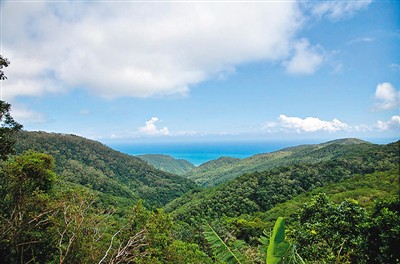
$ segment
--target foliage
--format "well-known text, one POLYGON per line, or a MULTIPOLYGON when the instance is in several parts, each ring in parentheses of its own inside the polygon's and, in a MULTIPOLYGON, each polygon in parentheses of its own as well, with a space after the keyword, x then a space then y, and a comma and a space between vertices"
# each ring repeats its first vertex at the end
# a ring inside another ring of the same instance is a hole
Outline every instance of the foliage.
POLYGON ((398 249, 400 233, 400 199, 398 195, 384 200, 378 200, 373 207, 369 222, 367 226, 368 231, 367 244, 367 251, 370 257, 370 262, 381 263, 399 263, 400 259, 400 253, 398 249))
POLYGON ((54 180, 54 161, 50 156, 34 152, 27 152, 19 156, 15 157, 2 164, 0 171, 0 244, 0 263, 26 263, 30 261, 43 262, 49 258, 45 251, 52 249, 53 245, 48 240, 47 232, 49 225, 48 216, 53 211, 46 206, 49 199, 48 194, 52 188, 54 180))
POLYGON ((219 178, 225 171, 229 169, 241 160, 239 158, 225 157, 220 157, 220 158, 206 162, 186 173, 184 176, 194 181, 201 186, 205 186, 209 187, 220 183, 217 178, 219 178), (208 181, 212 181, 212 184, 208 184, 208 181))
MULTIPOLYGON (((314 198, 314 196, 324 192, 332 202, 338 204, 347 199, 351 199, 356 201, 364 208, 369 209, 373 207, 375 199, 385 199, 392 196, 397 195, 398 189, 396 186, 400 179, 398 171, 394 169, 386 172, 377 172, 365 175, 357 175, 352 178, 336 183, 330 184, 299 195, 291 200, 277 205, 270 210, 263 212, 257 212, 253 217, 249 217, 247 221, 255 221, 252 219, 258 219, 257 221, 264 223, 264 227, 260 224, 258 228, 258 233, 254 230, 252 230, 253 236, 261 233, 263 228, 267 229, 272 228, 273 224, 270 224, 279 216, 284 215, 288 222, 293 221, 304 203, 310 203, 314 198)), ((238 222, 242 217, 240 218, 236 218, 238 222)), ((236 228, 240 230, 240 225, 236 228)))
MULTIPOLYGON (((252 214, 269 210, 280 203, 290 200, 300 194, 311 191, 319 187, 349 179, 358 175, 362 178, 365 174, 388 171, 396 169, 399 162, 398 149, 400 142, 387 145, 359 144, 349 149, 339 157, 325 161, 310 163, 302 163, 270 169, 266 171, 242 175, 234 180, 215 187, 202 190, 195 190, 177 199, 166 206, 166 211, 171 213, 176 219, 188 222, 196 222, 204 218, 209 220, 221 217, 225 215, 229 217, 236 217, 243 214, 252 214)), ((343 145, 343 147, 350 147, 353 145, 343 145)), ((343 150, 341 146, 337 147, 343 150)))
POLYGON ((299 254, 309 261, 314 262, 359 263, 399 263, 398 243, 400 220, 399 211, 400 205, 398 197, 385 200, 378 200, 370 214, 355 201, 348 199, 337 205, 331 202, 325 194, 320 194, 313 199, 312 203, 304 205, 298 216, 298 220, 294 227, 293 238, 298 245, 299 254))
MULTIPOLYGON (((286 252, 285 263, 303 263, 299 256, 310 262, 396 263, 400 259, 396 247, 399 234, 399 198, 386 198, 397 194, 398 173, 397 168, 399 142, 383 146, 345 141, 340 144, 332 143, 315 147, 311 151, 308 146, 299 147, 296 153, 308 153, 308 161, 271 168, 265 171, 242 175, 234 180, 206 190, 192 188, 193 183, 180 177, 157 170, 135 158, 115 152, 99 143, 70 135, 22 132, 17 147, 20 156, 11 156, 0 165, 0 263, 215 263, 265 263, 265 247, 261 254, 256 251, 259 244, 284 243, 281 256, 286 252), (272 238, 260 237, 262 230, 272 227, 271 221, 277 215, 285 216, 286 229, 279 218, 272 238), (159 205, 181 195, 190 189, 190 193, 170 203, 166 208, 172 215, 154 207, 149 211, 149 205, 159 205), (29 146, 48 153, 44 154, 33 151, 20 152, 29 146), (327 192, 330 198, 326 195, 312 196, 323 191, 327 192), (209 221, 210 225, 203 227, 204 220, 209 221), (372 203, 379 198, 387 199, 376 202, 372 203), (283 239, 286 231, 288 240, 283 239), (143 197, 151 201, 139 200, 143 197)), ((273 256, 270 251, 266 258, 273 256)))
POLYGON ((206 224, 204 228, 204 235, 206 239, 210 245, 217 260, 228 263, 233 263, 233 264, 237 263, 241 264, 242 263, 246 263, 246 259, 241 252, 244 248, 245 244, 242 240, 234 240, 229 247, 225 242, 216 232, 209 224, 206 224))
POLYGON ((362 263, 366 262, 365 255, 363 251, 364 245, 365 232, 366 212, 354 201, 348 199, 337 206, 332 203, 325 194, 320 194, 313 200, 311 204, 305 204, 299 215, 298 225, 296 226, 294 236, 296 241, 300 246, 298 247, 300 255, 309 261, 316 261, 320 260, 339 263, 354 262, 362 263))
POLYGON ((0 80, 4 80, 7 79, 7 78, 4 73, 3 69, 4 67, 8 67, 10 63, 7 58, 4 58, 1 54, 0 57, 0 80))
POLYGON ((303 145, 295 147, 286 148, 281 150, 270 153, 256 155, 242 160, 224 157, 216 160, 205 163, 184 175, 186 177, 193 180, 202 187, 209 187, 218 185, 236 178, 244 174, 264 171, 273 168, 301 163, 305 163, 310 164, 329 160, 341 157, 352 156, 357 155, 372 148, 377 148, 373 144, 357 139, 341 139, 315 145, 303 145))
POLYGON ((18 134, 18 141, 15 147, 18 153, 30 148, 53 156, 57 165, 55 170, 65 180, 91 188, 102 193, 130 199, 135 202, 141 198, 145 200, 148 206, 161 206, 174 199, 180 196, 194 187, 194 183, 184 178, 158 170, 138 158, 115 151, 98 142, 82 138, 77 136, 42 132, 22 132, 18 134))
MULTIPOLYGON (((22 129, 22 125, 14 120, 10 113, 11 108, 10 104, 4 101, 0 100, 0 156, 0 160, 6 160, 9 155, 14 153, 14 145, 16 142, 16 133, 22 129)), ((0 74, 2 74, 1 70, 0 74)))
POLYGON ((159 154, 145 154, 147 155, 142 155, 136 156, 154 166, 156 168, 166 172, 172 173, 177 175, 181 175, 186 173, 194 169, 195 167, 194 165, 187 161, 182 159, 174 159, 173 157, 165 155, 159 154))
MULTIPOLYGON (((15 136, 16 133, 21 130, 23 126, 14 120, 10 113, 11 109, 11 105, 1 99, 0 100, 0 160, 6 160, 10 154, 14 154, 14 150, 13 148, 16 141, 15 136)), ((7 79, 4 73, 3 68, 8 67, 10 63, 7 58, 5 58, 0 54, 0 81, 7 79)))
POLYGON ((276 221, 267 251, 267 255, 266 262, 268 264, 278 264, 283 262, 284 257, 288 254, 289 244, 289 243, 285 241, 285 220, 281 217, 279 217, 276 221))

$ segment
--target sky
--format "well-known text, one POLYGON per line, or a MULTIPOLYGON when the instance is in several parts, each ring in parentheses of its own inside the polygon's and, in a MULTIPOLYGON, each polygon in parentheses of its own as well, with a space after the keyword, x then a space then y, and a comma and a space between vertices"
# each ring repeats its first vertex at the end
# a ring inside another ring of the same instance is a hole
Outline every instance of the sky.
POLYGON ((1 97, 12 104, 12 114, 26 129, 79 135, 104 142, 182 142, 268 140, 317 140, 352 137, 387 142, 398 139, 400 134, 400 1, 141 1, 27 1, 1 1, 1 55, 10 61, 9 67, 3 69, 8 79, 1 82, 1 97))

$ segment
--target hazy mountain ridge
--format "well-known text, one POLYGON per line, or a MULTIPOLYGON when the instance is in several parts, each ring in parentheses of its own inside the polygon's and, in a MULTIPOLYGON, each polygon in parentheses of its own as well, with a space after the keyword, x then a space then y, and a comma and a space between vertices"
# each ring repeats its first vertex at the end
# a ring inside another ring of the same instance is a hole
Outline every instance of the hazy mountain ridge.
POLYGON ((186 160, 182 159, 176 159, 170 156, 161 154, 147 154, 143 155, 138 155, 137 157, 145 161, 160 170, 175 174, 180 175, 184 174, 194 169, 195 167, 193 164, 186 160))
POLYGON ((350 148, 354 145, 365 145, 365 148, 373 144, 359 139, 350 138, 348 139, 340 139, 318 144, 303 145, 287 148, 269 153, 258 154, 235 162, 222 164, 211 169, 203 170, 201 165, 197 168, 183 175, 183 176, 193 180, 201 186, 206 187, 214 186, 233 179, 245 173, 250 173, 258 171, 262 171, 276 167, 301 162, 307 162, 311 163, 326 160, 335 157, 339 157, 346 148, 350 148))
POLYGON ((16 147, 17 154, 30 149, 52 155, 55 159, 56 163, 56 172, 65 180, 87 186, 101 192, 136 200, 140 198, 145 199, 148 204, 160 206, 180 196, 194 187, 194 183, 182 177, 159 170, 155 168, 139 158, 118 152, 98 142, 73 135, 41 132, 24 132, 19 133, 16 147))

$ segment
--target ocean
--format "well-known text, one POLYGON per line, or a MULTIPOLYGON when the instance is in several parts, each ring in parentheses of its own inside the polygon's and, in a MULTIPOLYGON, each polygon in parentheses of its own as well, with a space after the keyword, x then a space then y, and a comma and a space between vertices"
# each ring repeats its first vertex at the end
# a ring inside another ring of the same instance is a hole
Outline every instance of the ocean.
MULTIPOLYGON (((197 166, 205 162, 219 158, 224 156, 228 157, 241 158, 241 159, 262 153, 267 153, 282 149, 282 148, 300 145, 304 143, 298 142, 277 142, 199 142, 191 143, 187 142, 167 143, 123 143, 119 143, 107 144, 112 148, 123 153, 131 155, 154 154, 162 154, 172 156, 173 158, 186 160, 197 166)), ((318 142, 306 142, 309 144, 320 143, 318 142)))
MULTIPOLYGON (((291 147, 306 144, 317 144, 325 142, 333 139, 291 139, 293 140, 278 141, 280 140, 270 141, 221 141, 199 142, 152 142, 148 141, 132 143, 110 142, 107 145, 112 148, 123 153, 131 155, 156 154, 162 154, 172 156, 173 158, 186 160, 197 166, 205 162, 219 158, 224 156, 229 157, 239 158, 243 159, 257 154, 273 152, 287 147, 291 147)), ((365 140, 377 144, 385 144, 399 140, 399 138, 366 138, 365 140)))

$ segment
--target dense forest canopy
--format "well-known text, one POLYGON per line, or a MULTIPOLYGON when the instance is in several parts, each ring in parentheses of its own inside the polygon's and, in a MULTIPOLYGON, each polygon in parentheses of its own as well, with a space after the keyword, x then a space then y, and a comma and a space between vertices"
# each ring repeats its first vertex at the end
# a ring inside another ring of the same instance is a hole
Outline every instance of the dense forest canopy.
POLYGON ((17 134, 17 142, 15 148, 18 153, 22 153, 29 149, 48 154, 54 157, 57 166, 55 169, 59 176, 68 182, 75 183, 88 187, 104 194, 126 198, 135 203, 139 198, 144 199, 149 205, 162 206, 168 202, 180 196, 194 187, 194 183, 189 180, 173 174, 158 170, 152 166, 138 158, 115 151, 99 142, 86 139, 73 135, 60 134, 40 132, 24 132, 17 134))
MULTIPOLYGON (((72 135, 23 131, 15 135, 17 156, 11 156, 1 163, 1 260, 6 263, 25 263, 33 260, 39 263, 186 263, 237 263, 222 252, 229 248, 242 263, 265 263, 270 232, 276 219, 281 216, 286 218, 288 253, 281 258, 301 263, 338 262, 365 263, 376 262, 397 263, 399 255, 395 249, 399 231, 399 142, 381 145, 351 140, 344 140, 309 146, 301 146, 276 152, 292 152, 288 160, 275 159, 278 163, 263 171, 247 173, 212 188, 198 188, 190 180, 158 170, 137 158, 114 151, 100 143, 72 135), (220 241, 225 241, 223 249, 216 247, 220 241), (340 230, 332 235, 332 230, 340 230), (324 226, 319 224, 323 218, 324 226), (164 205, 164 209, 156 209, 164 205)), ((238 159, 224 158, 203 165, 212 170, 242 161, 238 159)), ((271 163, 269 154, 263 154, 266 163, 271 163)))
POLYGON ((184 174, 194 169, 195 167, 193 164, 185 160, 181 159, 175 159, 172 157, 167 155, 157 154, 146 154, 144 155, 139 155, 138 157, 143 160, 154 166, 155 168, 168 172, 175 174, 180 175, 184 174))

